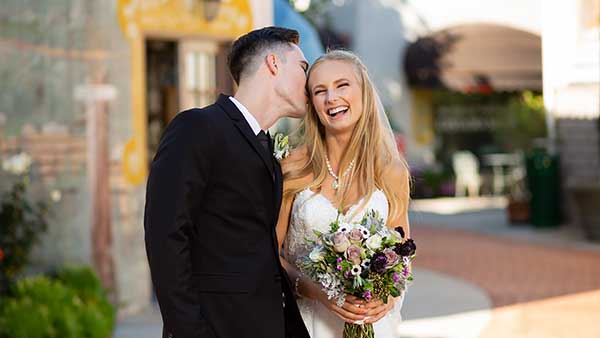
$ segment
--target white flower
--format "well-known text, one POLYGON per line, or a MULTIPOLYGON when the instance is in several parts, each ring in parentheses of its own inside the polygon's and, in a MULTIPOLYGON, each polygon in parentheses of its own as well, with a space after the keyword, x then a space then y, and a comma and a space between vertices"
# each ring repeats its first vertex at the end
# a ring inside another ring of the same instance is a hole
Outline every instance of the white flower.
POLYGON ((362 267, 359 265, 353 265, 353 266, 351 270, 351 274, 355 276, 360 274, 362 271, 362 267))
POLYGON ((381 247, 382 243, 382 238, 379 234, 375 234, 367 239, 366 242, 365 241, 367 247, 373 251, 375 251, 379 249, 381 247))
POLYGON ((322 246, 315 246, 311 252, 310 251, 309 258, 314 262, 318 262, 323 260, 324 258, 324 251, 322 246))
POLYGON ((340 222, 340 226, 338 230, 338 232, 346 233, 352 229, 353 227, 352 225, 344 222, 340 222))
POLYGON ((280 161, 288 156, 289 156, 290 150, 289 138, 281 133, 276 133, 274 137, 274 151, 273 156, 279 161, 280 161))
POLYGON ((364 270, 368 270, 370 267, 370 262, 371 260, 367 258, 362 261, 361 266, 364 270))
POLYGON ((51 191, 50 196, 50 197, 53 202, 57 202, 61 201, 62 197, 62 194, 60 190, 56 189, 55 189, 51 191))
POLYGON ((359 229, 364 239, 368 238, 370 236, 370 232, 366 227, 359 225, 357 225, 356 228, 359 229))
POLYGON ((28 170, 32 163, 32 158, 24 152, 13 156, 2 162, 2 166, 3 170, 11 173, 16 175, 20 175, 24 173, 28 170))

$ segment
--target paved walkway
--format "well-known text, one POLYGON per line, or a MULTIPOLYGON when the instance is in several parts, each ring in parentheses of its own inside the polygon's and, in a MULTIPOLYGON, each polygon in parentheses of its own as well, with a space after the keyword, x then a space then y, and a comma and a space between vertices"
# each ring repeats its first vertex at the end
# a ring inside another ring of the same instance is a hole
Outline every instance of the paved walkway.
POLYGON ((113 338, 162 338, 162 322, 158 308, 151 308, 143 313, 125 318, 118 321, 117 327, 115 332, 113 338))
MULTIPOLYGON (((409 290, 403 308, 404 320, 399 329, 401 338, 600 338, 600 245, 587 242, 580 231, 572 227, 564 227, 553 229, 536 229, 528 225, 512 226, 506 221, 504 210, 505 200, 496 198, 452 199, 413 201, 411 215, 411 233, 418 246, 418 256, 415 262, 415 283, 409 290)), ((146 313, 120 320, 114 338, 143 338, 160 337, 161 329, 160 318, 156 310, 150 310, 146 313)))
MULTIPOLYGON (((414 272, 415 284, 410 288, 404 303, 402 312, 404 321, 399 326, 399 335, 404 338, 477 338, 486 326, 491 317, 490 311, 491 300, 483 290, 475 285, 444 274, 423 269, 416 268, 414 272)), ((123 319, 119 322, 114 338, 148 338, 161 336, 161 323, 160 316, 157 310, 151 309, 145 313, 123 319)))
POLYGON ((440 201, 417 201, 411 214, 412 234, 419 246, 416 266, 442 272, 473 283, 485 290, 492 300, 491 319, 479 338, 596 338, 600 336, 600 245, 586 242, 579 230, 569 227, 555 229, 535 229, 529 226, 512 226, 507 223, 503 209, 493 206, 480 210, 471 210, 474 203, 460 201, 448 201, 452 206, 440 206, 440 201))
POLYGON ((477 338, 485 328, 491 318, 491 300, 484 290, 475 285, 442 273, 434 272, 426 269, 414 268, 414 283, 408 291, 403 306, 403 321, 399 326, 400 337, 409 338, 477 338))

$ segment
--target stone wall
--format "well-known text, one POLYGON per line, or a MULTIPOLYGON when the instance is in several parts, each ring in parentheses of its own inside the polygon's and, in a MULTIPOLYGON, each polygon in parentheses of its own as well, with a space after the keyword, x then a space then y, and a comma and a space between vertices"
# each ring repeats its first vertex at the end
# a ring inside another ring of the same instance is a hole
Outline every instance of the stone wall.
POLYGON ((117 98, 109 103, 110 128, 109 133, 111 199, 112 203, 113 254, 116 270, 116 291, 122 312, 131 312, 147 305, 151 298, 150 283, 143 241, 143 218, 144 186, 131 186, 122 178, 121 161, 124 143, 131 137, 132 127, 130 108, 130 51, 128 43, 120 29, 117 18, 117 0, 66 0, 44 1, 3 0, 0 15, 0 139, 0 159, 19 152, 27 152, 33 159, 33 176, 37 184, 43 185, 52 209, 49 230, 34 254, 34 271, 48 270, 63 264, 91 264, 91 204, 87 160, 88 152, 85 104, 73 98, 76 88, 104 76, 104 82, 116 88, 117 98))

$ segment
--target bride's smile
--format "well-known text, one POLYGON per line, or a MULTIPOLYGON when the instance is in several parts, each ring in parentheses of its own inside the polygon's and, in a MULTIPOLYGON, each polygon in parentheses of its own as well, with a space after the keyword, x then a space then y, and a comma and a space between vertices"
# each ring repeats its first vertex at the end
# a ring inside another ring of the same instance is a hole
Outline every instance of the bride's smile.
POLYGON ((331 108, 327 110, 327 114, 333 119, 340 118, 346 113, 348 112, 349 108, 348 106, 344 105, 343 106, 339 106, 334 108, 331 108))

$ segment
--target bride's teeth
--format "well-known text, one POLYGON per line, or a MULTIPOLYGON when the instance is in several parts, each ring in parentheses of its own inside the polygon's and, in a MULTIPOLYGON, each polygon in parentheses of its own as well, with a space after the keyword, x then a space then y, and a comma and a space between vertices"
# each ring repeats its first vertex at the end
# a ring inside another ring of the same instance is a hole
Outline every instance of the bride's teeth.
POLYGON ((349 108, 346 106, 341 106, 339 107, 338 107, 328 110, 328 114, 331 116, 335 116, 338 113, 344 110, 346 110, 349 108))

